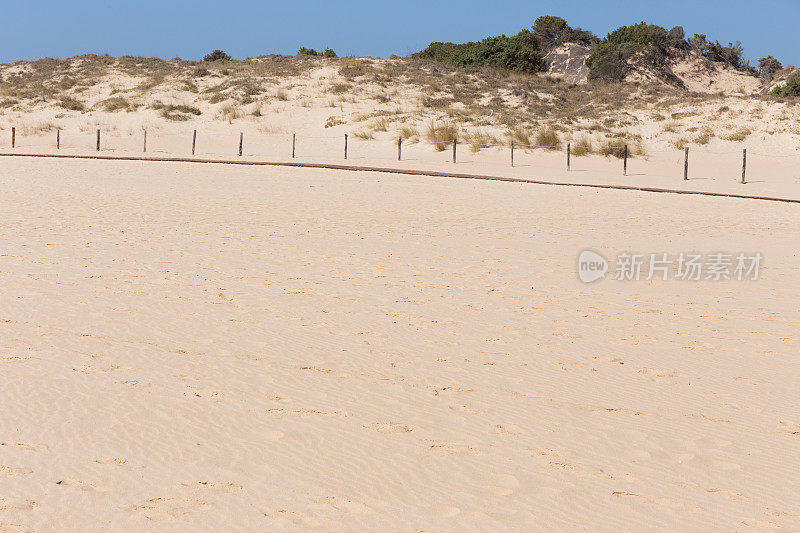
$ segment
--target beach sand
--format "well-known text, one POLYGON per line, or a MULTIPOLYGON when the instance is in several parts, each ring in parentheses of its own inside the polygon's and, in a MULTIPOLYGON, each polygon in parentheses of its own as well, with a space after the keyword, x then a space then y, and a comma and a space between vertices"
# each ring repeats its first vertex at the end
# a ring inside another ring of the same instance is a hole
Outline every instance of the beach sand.
POLYGON ((159 163, 1 159, 0 174, 0 530, 311 530, 478 531, 501 530, 723 530, 800 529, 800 409, 797 403, 800 343, 793 326, 800 323, 800 274, 797 269, 798 206, 772 202, 320 170, 159 163), (621 252, 761 252, 765 258, 760 280, 709 282, 658 281, 581 283, 576 276, 576 255, 586 247, 612 257, 621 252))

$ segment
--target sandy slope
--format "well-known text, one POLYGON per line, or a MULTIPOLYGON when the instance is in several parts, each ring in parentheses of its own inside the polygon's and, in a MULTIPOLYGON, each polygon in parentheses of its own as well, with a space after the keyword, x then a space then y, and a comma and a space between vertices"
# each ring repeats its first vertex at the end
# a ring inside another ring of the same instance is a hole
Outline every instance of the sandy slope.
POLYGON ((0 169, 0 292, 0 530, 285 528, 399 530, 692 529, 747 530, 773 527, 800 528, 800 411, 797 406, 798 340, 797 206, 761 202, 323 171, 158 164, 3 159, 0 169), (688 284, 674 281, 582 285, 575 277, 575 255, 587 245, 610 255, 623 251, 761 251, 766 258, 762 281, 688 284))

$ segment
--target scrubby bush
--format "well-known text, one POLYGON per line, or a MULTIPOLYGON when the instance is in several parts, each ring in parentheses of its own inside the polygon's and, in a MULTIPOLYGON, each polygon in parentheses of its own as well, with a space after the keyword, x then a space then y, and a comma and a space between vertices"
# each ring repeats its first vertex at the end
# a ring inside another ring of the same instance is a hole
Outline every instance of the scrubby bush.
POLYGON ((590 46, 600 41, 592 33, 578 28, 571 28, 563 18, 551 16, 542 16, 536 20, 531 30, 523 30, 516 35, 509 37, 504 35, 487 38, 477 42, 470 42, 461 44, 436 42, 432 43, 425 49, 415 54, 414 57, 435 60, 459 66, 492 66, 513 71, 530 73, 547 71, 548 65, 542 56, 552 49, 566 42, 575 42, 590 46))
POLYGON ((708 42, 708 50, 705 55, 709 59, 716 62, 720 62, 729 64, 735 68, 740 69, 744 68, 745 64, 743 56, 743 47, 741 42, 731 43, 727 46, 722 45, 717 41, 713 43, 708 42))
POLYGON ((565 19, 559 17, 547 15, 538 18, 533 25, 533 33, 537 41, 538 46, 541 51, 548 51, 562 44, 569 42, 573 42, 589 46, 596 44, 599 40, 593 33, 577 28, 571 28, 565 19))
MULTIPOLYGON (((670 34, 664 27, 642 23, 630 26, 623 26, 610 33, 597 47, 593 53, 585 62, 590 69, 588 76, 590 80, 612 81, 623 81, 630 68, 628 62, 635 54, 644 52, 649 55, 647 60, 654 63, 661 61, 665 58, 671 45, 670 34)), ((677 37, 677 29, 672 37, 677 37)))
POLYGON ((481 41, 461 44, 434 42, 430 44, 426 49, 414 55, 414 57, 434 60, 459 66, 491 66, 519 72, 542 72, 547 70, 547 64, 543 59, 538 47, 536 38, 531 31, 524 30, 515 36, 509 37, 505 36, 489 37, 481 41))
POLYGON ((329 48, 319 52, 312 48, 301 47, 298 51, 298 55, 313 56, 317 57, 334 58, 338 57, 335 51, 329 48))
POLYGON ((780 61, 770 55, 760 59, 759 62, 759 67, 760 73, 762 77, 768 80, 772 80, 776 72, 780 71, 783 67, 780 61))
POLYGON ((212 52, 204 57, 203 61, 207 62, 222 61, 231 61, 231 56, 221 50, 216 49, 212 52))
POLYGON ((707 36, 703 34, 695 34, 688 42, 690 48, 707 58, 713 61, 726 63, 738 69, 742 69, 746 67, 743 54, 744 50, 741 42, 731 43, 727 46, 723 46, 719 41, 711 42, 707 40, 707 36))
POLYGON ((788 79, 786 84, 780 85, 774 88, 771 93, 772 94, 779 97, 800 97, 800 71, 796 72, 788 79))

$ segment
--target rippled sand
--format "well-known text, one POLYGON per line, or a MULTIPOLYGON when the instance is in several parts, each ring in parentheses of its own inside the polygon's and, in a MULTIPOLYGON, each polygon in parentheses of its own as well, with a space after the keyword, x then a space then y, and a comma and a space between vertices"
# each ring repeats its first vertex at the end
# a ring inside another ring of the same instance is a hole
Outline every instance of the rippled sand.
POLYGON ((327 529, 372 530, 721 529, 800 528, 800 413, 798 406, 800 295, 797 247, 799 206, 754 201, 315 170, 134 163, 5 159, 0 164, 0 530, 175 529, 327 529), (616 282, 582 285, 576 277, 575 258, 587 246, 612 256, 620 252, 762 252, 766 262, 759 282, 616 282))

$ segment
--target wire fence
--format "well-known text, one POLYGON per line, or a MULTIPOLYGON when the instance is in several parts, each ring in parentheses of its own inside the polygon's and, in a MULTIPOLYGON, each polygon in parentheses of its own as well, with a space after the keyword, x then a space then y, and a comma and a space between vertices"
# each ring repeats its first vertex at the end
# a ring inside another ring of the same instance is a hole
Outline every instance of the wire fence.
MULTIPOLYGON (((427 144, 439 153, 452 149, 451 163, 463 162, 463 147, 467 146, 473 154, 486 149, 509 150, 508 164, 513 167, 529 152, 565 153, 564 169, 572 171, 574 163, 586 154, 585 148, 577 157, 570 142, 542 145, 509 140, 508 145, 498 141, 484 142, 472 138, 422 141, 398 137, 393 141, 382 141, 356 134, 330 135, 304 135, 281 133, 248 134, 247 139, 242 131, 237 134, 191 130, 181 133, 142 129, 121 133, 114 130, 104 133, 102 129, 79 128, 54 130, 45 133, 19 130, 13 126, 10 131, 10 147, 12 151, 23 149, 42 149, 87 152, 109 152, 113 154, 157 154, 173 156, 216 157, 254 157, 346 159, 353 157, 355 144, 358 158, 379 160, 388 159, 403 161, 410 149, 419 154, 419 148, 427 144)), ((718 177, 747 183, 749 173, 762 162, 752 158, 767 158, 771 161, 778 160, 791 164, 794 170, 794 161, 800 162, 800 153, 793 154, 740 150, 717 151, 693 147, 667 150, 647 150, 648 154, 663 154, 669 165, 675 164, 675 174, 647 173, 648 177, 670 179, 680 176, 684 179, 717 179, 707 172, 702 176, 691 176, 692 164, 698 156, 724 158, 714 161, 718 177)), ((633 155, 626 144, 619 154, 622 174, 628 175, 629 161, 641 159, 641 155, 633 155)), ((800 166, 798 164, 795 182, 800 183, 800 166)), ((759 173, 759 181, 764 182, 764 176, 759 173)))

